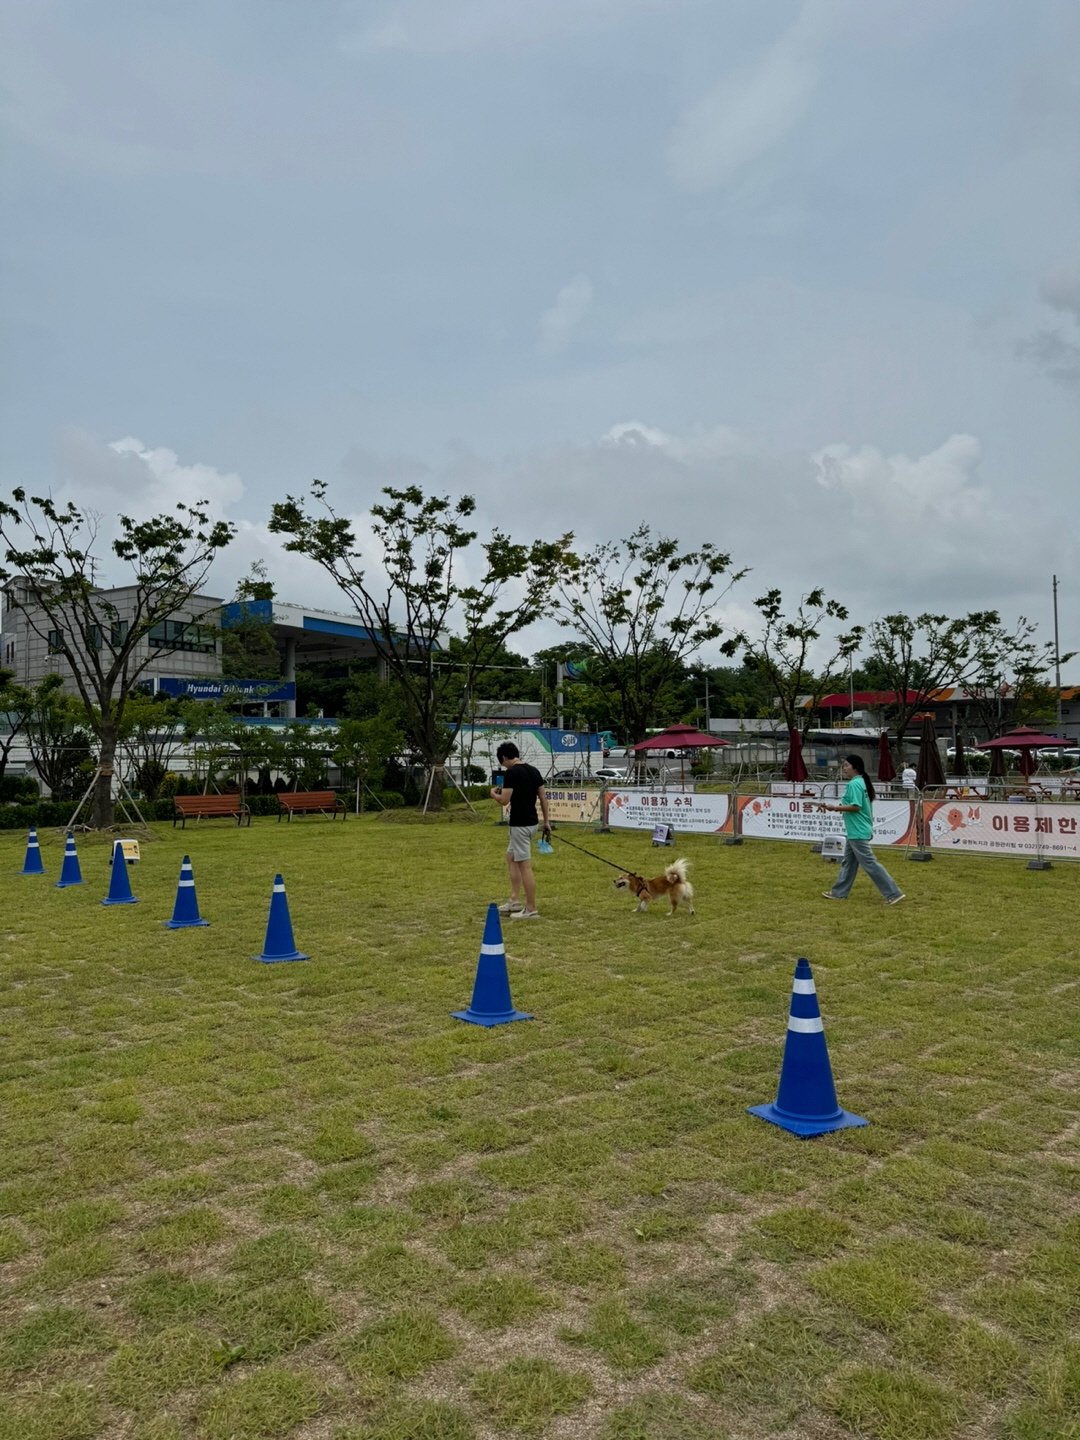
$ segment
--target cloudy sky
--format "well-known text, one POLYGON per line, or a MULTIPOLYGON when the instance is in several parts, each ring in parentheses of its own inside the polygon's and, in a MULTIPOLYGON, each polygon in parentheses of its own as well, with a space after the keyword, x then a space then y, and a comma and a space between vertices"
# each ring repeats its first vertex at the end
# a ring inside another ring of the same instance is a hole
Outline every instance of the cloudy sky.
POLYGON ((627 532, 642 518, 687 540, 711 538, 754 571, 732 596, 732 619, 773 584, 795 593, 823 582, 865 618, 892 608, 995 606, 1049 623, 1051 572, 1062 576, 1063 648, 1080 648, 1077 482, 1080 464, 1080 9, 1073 0, 305 0, 1 0, 4 151, 4 412, 0 443, 5 480, 50 488, 109 514, 205 495, 243 531, 213 579, 224 596, 254 557, 265 556, 285 598, 336 603, 314 566, 281 554, 263 527, 272 500, 322 477, 342 509, 358 512, 401 477, 478 496, 485 519, 524 537, 573 529, 585 543, 627 532))

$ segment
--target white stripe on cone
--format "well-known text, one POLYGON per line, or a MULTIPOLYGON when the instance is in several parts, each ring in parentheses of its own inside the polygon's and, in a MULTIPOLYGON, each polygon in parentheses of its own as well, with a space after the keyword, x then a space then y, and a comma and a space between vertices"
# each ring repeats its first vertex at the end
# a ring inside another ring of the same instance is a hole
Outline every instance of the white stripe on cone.
POLYGON ((499 944, 495 945, 491 944, 481 944, 480 951, 480 955, 499 955, 504 954, 504 944, 499 944))
POLYGON ((823 1032, 824 1027, 822 1017, 804 1018, 789 1015, 788 1030, 800 1033, 810 1034, 823 1032))
POLYGON ((793 982, 793 994, 816 994, 816 988, 814 980, 812 979, 795 979, 793 982))

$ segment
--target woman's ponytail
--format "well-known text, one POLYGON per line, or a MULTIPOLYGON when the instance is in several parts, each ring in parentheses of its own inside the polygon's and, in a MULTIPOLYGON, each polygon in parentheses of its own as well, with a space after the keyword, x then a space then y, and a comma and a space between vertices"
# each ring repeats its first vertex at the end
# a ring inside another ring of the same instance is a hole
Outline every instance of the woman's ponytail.
POLYGON ((864 781, 868 797, 872 803, 876 797, 873 784, 866 772, 865 764, 862 758, 856 754, 851 754, 844 757, 844 759, 864 781))

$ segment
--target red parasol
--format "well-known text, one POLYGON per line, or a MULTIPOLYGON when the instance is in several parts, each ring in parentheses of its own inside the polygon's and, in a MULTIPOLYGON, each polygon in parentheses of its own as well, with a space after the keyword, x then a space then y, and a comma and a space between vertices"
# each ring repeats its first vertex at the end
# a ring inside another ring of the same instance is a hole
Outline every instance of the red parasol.
POLYGON ((801 782, 806 780, 808 773, 802 754, 802 743, 799 731, 793 728, 789 733, 789 752, 783 773, 786 780, 793 782, 801 782))
POLYGON ((945 782, 933 715, 928 713, 923 717, 917 766, 916 785, 921 790, 929 786, 942 786, 945 782))
POLYGON ((732 743, 720 738, 706 735, 687 724, 676 724, 655 735, 633 745, 629 748, 634 752, 669 749, 693 749, 726 746, 732 743))
POLYGON ((890 782, 895 779, 896 772, 891 753, 888 732, 882 731, 879 738, 879 753, 877 777, 881 782, 890 782))
POLYGON ((685 751, 711 747, 727 746, 732 743, 719 738, 706 735, 686 724, 677 724, 628 748, 635 753, 672 749, 680 751, 680 778, 684 778, 685 751))
POLYGON ((975 748, 994 751, 999 750, 1012 749, 1020 751, 1019 770, 1027 777, 1034 773, 1036 765, 1031 752, 1035 749, 1068 747, 1072 742, 1058 737, 1045 735, 1027 726, 1021 726, 1008 733, 978 744, 975 748))

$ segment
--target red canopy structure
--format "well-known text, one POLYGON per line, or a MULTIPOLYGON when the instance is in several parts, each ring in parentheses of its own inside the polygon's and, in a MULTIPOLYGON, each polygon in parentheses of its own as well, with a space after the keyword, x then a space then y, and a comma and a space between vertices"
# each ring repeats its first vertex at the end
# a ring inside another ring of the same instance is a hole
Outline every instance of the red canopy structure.
POLYGON ((1012 749, 1020 751, 1019 769, 1027 777, 1034 773, 1036 765, 1033 761, 1032 750, 1047 748, 1065 748, 1073 743, 1069 740, 1043 734, 1027 726, 1021 726, 1008 733, 976 745, 977 750, 999 750, 1012 749))
POLYGON ((651 751, 674 749, 680 752, 680 781, 684 779, 685 751, 704 748, 728 746, 731 742, 716 737, 708 736, 686 724, 677 724, 628 748, 635 753, 645 754, 651 751))
POLYGON ((732 743, 720 738, 706 735, 687 724, 676 724, 653 736, 630 747, 633 752, 672 749, 693 749, 726 746, 732 743))
POLYGON ((801 735, 797 729, 791 729, 789 733, 789 752, 783 773, 786 780, 797 783, 806 780, 808 773, 802 754, 802 746, 801 735))
POLYGON ((890 782, 895 779, 896 772, 891 753, 888 732, 882 731, 879 738, 879 755, 877 773, 877 778, 883 782, 890 782))

